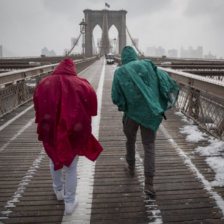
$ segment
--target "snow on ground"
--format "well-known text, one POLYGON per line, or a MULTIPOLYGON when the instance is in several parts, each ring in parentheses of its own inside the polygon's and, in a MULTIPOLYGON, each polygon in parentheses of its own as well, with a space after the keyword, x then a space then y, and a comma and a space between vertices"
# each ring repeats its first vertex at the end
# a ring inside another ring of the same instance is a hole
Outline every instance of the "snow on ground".
POLYGON ((197 142, 201 141, 206 140, 207 134, 200 132, 200 131, 197 125, 192 125, 192 124, 190 125, 186 125, 181 128, 180 129, 180 133, 187 134, 186 139, 186 141, 191 142, 197 142))
POLYGON ((207 157, 206 160, 207 163, 215 173, 215 180, 211 182, 212 187, 213 186, 220 186, 220 187, 224 186, 224 142, 220 140, 206 134, 199 130, 199 128, 195 125, 194 125, 192 120, 188 119, 185 115, 180 112, 176 112, 175 114, 181 117, 182 121, 183 121, 188 124, 184 125, 181 129, 180 127, 180 132, 187 135, 186 137, 186 141, 195 143, 200 141, 204 141, 207 140, 209 144, 209 145, 202 147, 201 146, 196 148, 195 151, 201 155, 207 157))

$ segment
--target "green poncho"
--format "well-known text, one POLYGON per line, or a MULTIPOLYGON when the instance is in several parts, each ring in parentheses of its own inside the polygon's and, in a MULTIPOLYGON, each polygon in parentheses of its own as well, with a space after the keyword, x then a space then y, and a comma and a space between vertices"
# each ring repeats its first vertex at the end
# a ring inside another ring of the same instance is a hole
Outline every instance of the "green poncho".
POLYGON ((132 47, 128 46, 123 49, 121 56, 122 62, 122 66, 115 71, 111 94, 113 103, 117 105, 119 111, 123 111, 125 117, 126 115, 140 124, 145 127, 151 129, 155 131, 157 130, 164 116, 164 112, 168 109, 172 108, 176 101, 178 96, 179 90, 177 85, 170 77, 167 73, 157 68, 157 67, 152 61, 148 60, 139 60, 137 55, 135 51, 132 47))

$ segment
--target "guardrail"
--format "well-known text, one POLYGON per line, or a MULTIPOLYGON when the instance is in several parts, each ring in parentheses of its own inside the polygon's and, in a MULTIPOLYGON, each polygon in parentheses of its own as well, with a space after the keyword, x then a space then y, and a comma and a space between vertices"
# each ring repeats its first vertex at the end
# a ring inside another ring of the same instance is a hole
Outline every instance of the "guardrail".
MULTIPOLYGON (((0 117, 1 117, 10 112, 16 108, 32 99, 35 86, 39 83, 41 79, 52 73, 54 69, 58 64, 59 63, 48 65, 33 68, 29 69, 26 69, 3 73, 0 74, 0 117)), ((93 57, 92 58, 88 58, 80 60, 75 60, 76 69, 78 73, 87 67, 91 64, 98 58, 93 57)))
POLYGON ((159 67, 162 70, 166 72, 178 83, 185 85, 187 85, 198 90, 205 92, 222 99, 224 100, 224 82, 219 81, 193 74, 180 71, 176 71, 176 70, 159 67))
MULTIPOLYGON (((161 67, 158 67, 162 70, 166 72, 175 80, 178 85, 180 89, 180 93, 176 107, 184 114, 192 119, 201 127, 214 136, 219 138, 224 139, 224 82, 205 77, 198 75, 161 67)), ((115 60, 120 66, 121 62, 119 57, 116 57, 115 60)))
POLYGON ((167 72, 178 84, 180 88, 180 93, 179 98, 177 103, 177 107, 186 115, 191 118, 200 126, 211 134, 222 139, 223 139, 224 125, 224 82, 184 72, 158 67, 167 72))
MULTIPOLYGON (((33 68, 34 67, 48 65, 58 63, 67 57, 65 56, 46 56, 42 55, 41 57, 31 57, 7 58, 0 58, 0 72, 5 72, 14 70, 19 69, 33 68)), ((83 59, 83 55, 70 55, 69 57, 73 60, 82 59, 83 59)))

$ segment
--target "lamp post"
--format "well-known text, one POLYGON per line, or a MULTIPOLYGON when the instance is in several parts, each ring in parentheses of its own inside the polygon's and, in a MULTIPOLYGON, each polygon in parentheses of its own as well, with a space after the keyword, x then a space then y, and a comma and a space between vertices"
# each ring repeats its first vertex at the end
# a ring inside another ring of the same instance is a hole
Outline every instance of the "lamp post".
POLYGON ((84 57, 85 54, 85 35, 87 23, 83 20, 85 19, 82 19, 82 22, 78 25, 80 25, 80 32, 82 36, 82 53, 84 57))

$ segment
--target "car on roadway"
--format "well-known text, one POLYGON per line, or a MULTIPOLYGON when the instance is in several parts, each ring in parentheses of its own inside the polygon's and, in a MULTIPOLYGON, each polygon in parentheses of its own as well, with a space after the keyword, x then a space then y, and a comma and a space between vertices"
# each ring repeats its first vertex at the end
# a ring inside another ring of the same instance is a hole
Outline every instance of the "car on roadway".
POLYGON ((109 64, 114 64, 115 60, 114 59, 114 55, 111 53, 109 53, 105 55, 106 59, 106 63, 109 64))

